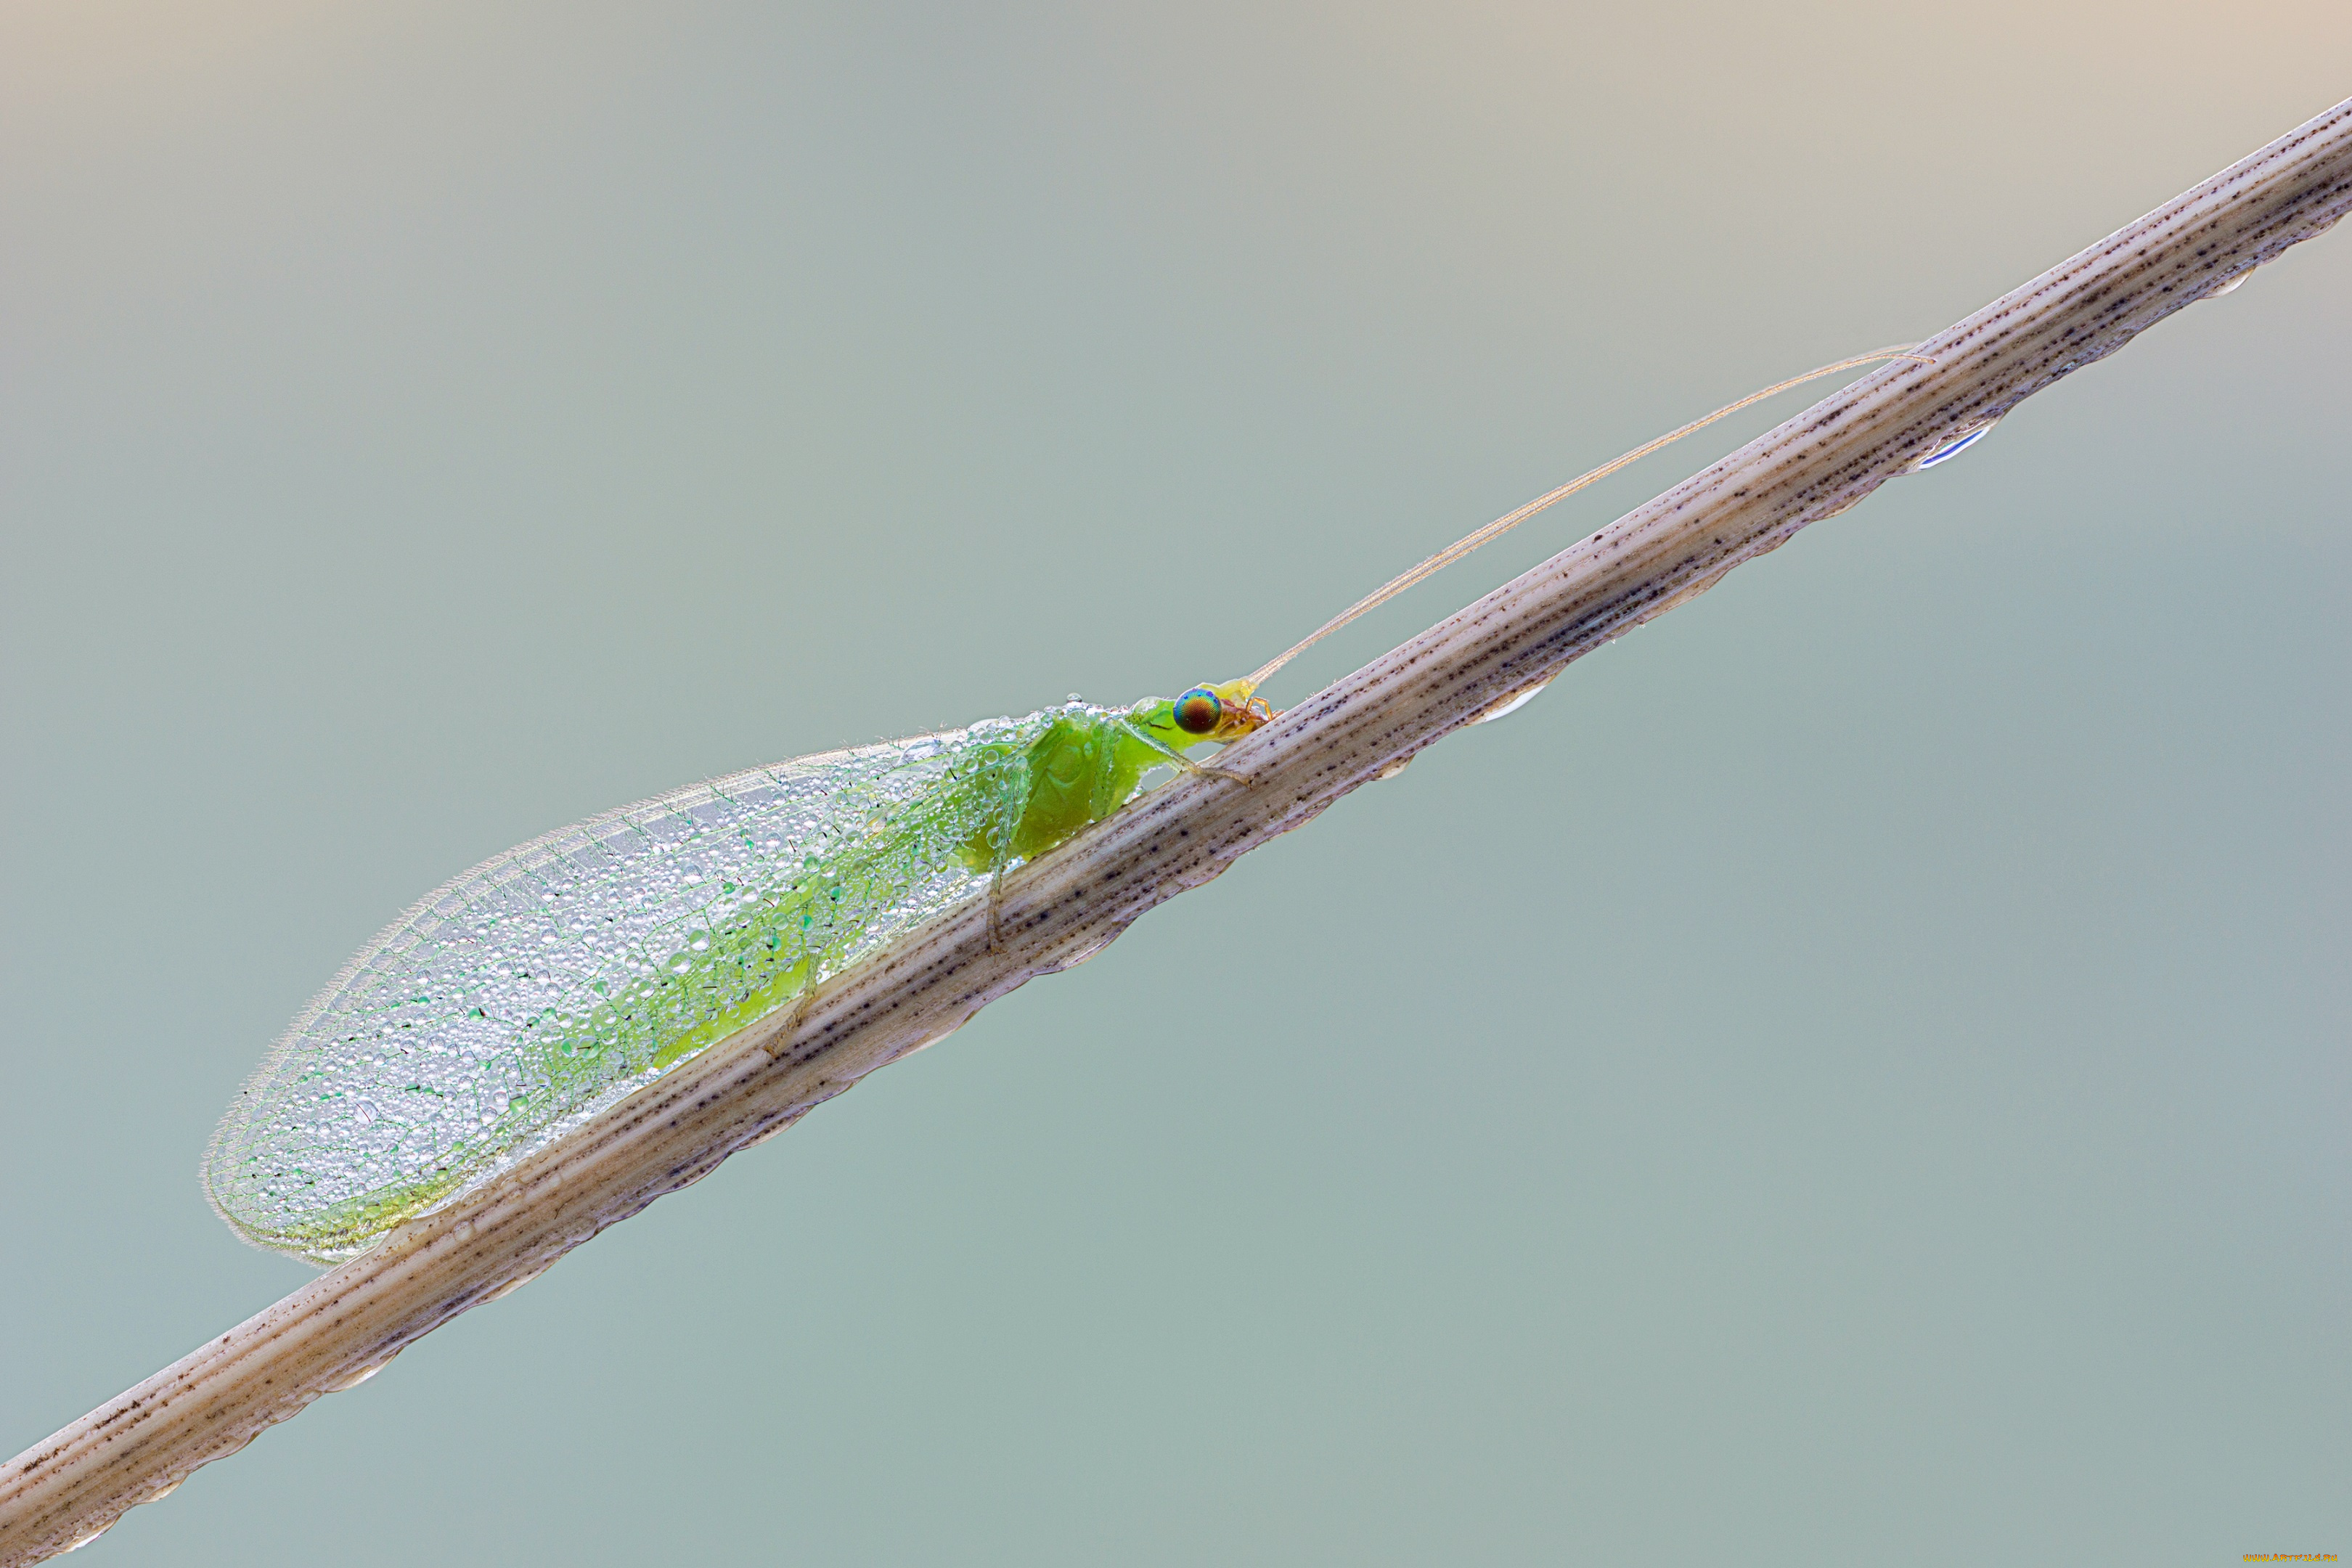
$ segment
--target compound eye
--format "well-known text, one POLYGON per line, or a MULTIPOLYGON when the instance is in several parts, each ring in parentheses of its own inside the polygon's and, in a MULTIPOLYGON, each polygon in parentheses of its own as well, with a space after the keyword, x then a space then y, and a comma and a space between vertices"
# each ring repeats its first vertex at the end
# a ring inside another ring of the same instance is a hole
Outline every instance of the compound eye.
POLYGON ((1204 687, 1196 687, 1176 699, 1173 704, 1173 719, 1178 727, 1190 735, 1206 735, 1217 727, 1222 718, 1222 704, 1216 693, 1204 687))

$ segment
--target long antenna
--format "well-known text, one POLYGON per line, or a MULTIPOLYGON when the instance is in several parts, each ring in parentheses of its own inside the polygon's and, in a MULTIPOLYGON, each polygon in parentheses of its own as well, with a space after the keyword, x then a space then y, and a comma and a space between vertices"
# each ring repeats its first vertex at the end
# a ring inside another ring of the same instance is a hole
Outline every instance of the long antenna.
POLYGON ((1891 346, 1827 364, 1759 390, 1635 448, 1494 521, 1407 571, 1328 621, 1314 633, 1255 671, 1246 682, 1254 689, 1298 654, 1360 616, 1505 533, 1531 516, 1646 456, 1753 404, 1822 376, 1871 363, 1893 359, 1913 359, 1927 364, 1935 362, 1914 352, 1917 344, 1891 346))

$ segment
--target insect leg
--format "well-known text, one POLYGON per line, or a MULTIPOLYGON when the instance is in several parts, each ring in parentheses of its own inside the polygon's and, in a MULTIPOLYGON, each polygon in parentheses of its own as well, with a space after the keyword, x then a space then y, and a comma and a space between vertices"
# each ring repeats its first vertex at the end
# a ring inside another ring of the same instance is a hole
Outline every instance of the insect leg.
POLYGON ((1024 752, 1008 760, 1004 766, 1006 774, 998 805, 1001 815, 992 838, 992 850, 987 910, 990 951, 992 954, 1003 951, 1001 921, 1003 880, 1014 857, 1014 842, 1026 805, 1031 775, 1028 754, 1024 752))
POLYGON ((818 977, 820 954, 813 945, 803 945, 801 958, 803 972, 798 993, 790 1004, 780 1024, 761 1041, 761 1048, 773 1060, 780 1061, 796 1037, 812 1004, 818 977))
POLYGON ((1163 742, 1142 726, 1121 720, 1118 724, 1124 732, 1135 739, 1171 765, 1187 774, 1220 777, 1246 784, 1254 784, 1256 781, 1246 775, 1232 771, 1193 762, 1180 752, 1163 742))

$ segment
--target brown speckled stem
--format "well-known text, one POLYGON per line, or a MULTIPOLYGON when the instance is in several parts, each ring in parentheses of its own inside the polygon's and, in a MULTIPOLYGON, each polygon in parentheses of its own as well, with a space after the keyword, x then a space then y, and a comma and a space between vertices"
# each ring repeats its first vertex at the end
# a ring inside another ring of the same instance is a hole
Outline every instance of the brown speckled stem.
POLYGON ((324 1394, 349 1386, 441 1323, 526 1281, 572 1247, 776 1131, 876 1068, 940 1037, 1028 978, 1081 963, 1154 905, 1213 878, 1242 854, 1294 827, 1500 702, 1551 679, 1575 658, 1705 589, 1731 568, 1855 503, 1942 445, 2332 224, 2352 205, 2352 102, 2346 102, 1923 344, 1933 363, 1898 363, 1870 374, 1290 710, 1218 760, 1251 781, 1192 776, 1156 792, 1005 881, 997 947, 981 904, 944 918, 824 985, 803 1017, 754 1025, 694 1059, 480 1194, 401 1228, 372 1253, 335 1268, 0 1468, 0 1568, 36 1561, 88 1537, 324 1394))

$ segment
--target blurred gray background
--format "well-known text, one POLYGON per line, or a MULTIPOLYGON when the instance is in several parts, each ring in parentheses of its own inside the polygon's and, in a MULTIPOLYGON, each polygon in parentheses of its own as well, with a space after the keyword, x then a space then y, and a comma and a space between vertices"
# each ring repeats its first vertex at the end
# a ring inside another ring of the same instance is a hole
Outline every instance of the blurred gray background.
MULTIPOLYGON (((2250 1551, 2352 1552, 2347 1147, 2352 655, 2345 469, 2352 237, 2334 236, 2029 405, 1964 459, 1892 487, 1198 892, 593 1245, 123 1522, 89 1560, 125 1564, 769 1561, 807 1563, 2232 1563, 2250 1551)), ((2352 92, 2352 12, 2334 1, 1580 7, 1431 5, 13 4, 0 14, 0 499, 6 764, 0 1050, 0 1454, 25 1447, 299 1284, 306 1268, 244 1247, 204 1207, 194 1173, 215 1116, 299 1005, 413 898, 510 842, 708 773, 1061 700, 1124 700, 1246 670, 1388 574, 1573 472, 1780 374, 1943 326, 2352 92)), ((1802 405, 1802 393, 1634 469, 1316 650, 1271 695, 1294 700, 1802 405)))

